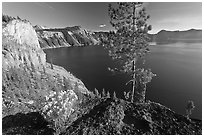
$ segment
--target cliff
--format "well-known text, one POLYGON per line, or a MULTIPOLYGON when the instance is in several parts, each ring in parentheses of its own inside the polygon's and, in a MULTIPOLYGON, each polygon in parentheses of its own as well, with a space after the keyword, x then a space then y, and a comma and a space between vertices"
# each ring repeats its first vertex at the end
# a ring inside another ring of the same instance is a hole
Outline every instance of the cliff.
POLYGON ((38 39, 37 35, 34 29, 31 24, 27 21, 23 21, 19 19, 13 19, 9 21, 4 23, 2 30, 2 101, 2 118, 21 113, 25 114, 33 112, 38 112, 48 121, 52 123, 51 125, 57 125, 57 121, 61 119, 69 119, 81 103, 88 98, 91 94, 82 82, 82 81, 75 77, 70 73, 63 68, 46 62, 46 55, 41 48, 38 39))
POLYGON ((98 41, 93 37, 93 33, 84 29, 83 29, 79 26, 70 27, 62 28, 44 28, 40 26, 34 26, 35 30, 36 30, 39 41, 41 48, 50 48, 63 47, 78 46, 93 45, 98 44, 98 41))
POLYGON ((170 31, 162 30, 160 31, 156 34, 150 34, 149 36, 152 42, 162 43, 166 43, 181 42, 201 42, 202 40, 202 30, 201 30, 189 29, 191 30, 181 31, 170 31))

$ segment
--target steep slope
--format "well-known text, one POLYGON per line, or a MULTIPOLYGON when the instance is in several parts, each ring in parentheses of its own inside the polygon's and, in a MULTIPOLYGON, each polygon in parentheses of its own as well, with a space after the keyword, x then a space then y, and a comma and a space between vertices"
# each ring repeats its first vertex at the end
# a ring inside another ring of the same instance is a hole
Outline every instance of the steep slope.
POLYGON ((36 33, 31 24, 27 21, 23 21, 19 19, 13 19, 8 22, 4 22, 4 25, 2 29, 2 100, 2 118, 19 113, 23 113, 38 112, 43 115, 44 118, 52 123, 56 123, 53 125, 57 125, 57 121, 64 119, 68 119, 78 107, 82 101, 92 95, 81 81, 68 72, 63 68, 46 62, 46 55, 41 48, 38 42, 38 38, 36 33))
POLYGON ((37 26, 34 26, 35 30, 36 30, 41 48, 49 48, 64 47, 77 46, 94 45, 98 43, 98 41, 92 36, 93 34, 84 29, 83 29, 79 26, 70 27, 62 28, 53 28, 55 29, 49 28, 45 28, 37 26))

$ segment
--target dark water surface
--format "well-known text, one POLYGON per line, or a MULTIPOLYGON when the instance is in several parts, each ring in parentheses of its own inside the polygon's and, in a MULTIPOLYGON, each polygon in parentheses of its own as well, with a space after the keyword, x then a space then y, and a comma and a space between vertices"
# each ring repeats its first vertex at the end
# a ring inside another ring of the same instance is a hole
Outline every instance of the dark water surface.
MULTIPOLYGON (((152 101, 158 102, 169 107, 176 112, 181 114, 185 114, 185 107, 188 100, 193 100, 195 104, 196 108, 193 112, 192 117, 202 119, 202 56, 201 43, 176 43, 174 44, 165 44, 161 45, 151 46, 151 53, 146 58, 146 67, 151 68, 153 72, 157 74, 157 76, 153 78, 152 82, 148 84, 146 98, 152 101)), ((109 90, 111 92, 116 91, 118 97, 123 98, 123 91, 127 91, 130 90, 130 85, 124 84, 131 78, 123 74, 119 74, 115 75, 109 71, 108 71, 107 67, 116 67, 120 65, 111 59, 108 55, 108 51, 104 50, 102 46, 88 46, 86 47, 60 48, 56 49, 48 49, 44 50, 46 53, 48 62, 52 58, 54 64, 62 66, 84 82, 84 83, 89 90, 94 90, 95 87, 100 91, 104 88, 105 90, 109 90)))

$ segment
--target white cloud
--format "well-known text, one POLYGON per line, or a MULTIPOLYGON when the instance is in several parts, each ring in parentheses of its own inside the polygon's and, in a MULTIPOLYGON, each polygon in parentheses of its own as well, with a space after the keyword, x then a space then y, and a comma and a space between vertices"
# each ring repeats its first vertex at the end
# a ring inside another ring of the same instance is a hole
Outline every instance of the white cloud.
POLYGON ((100 24, 99 27, 102 28, 106 26, 105 24, 100 24))
POLYGON ((54 8, 50 5, 48 3, 42 2, 36 2, 35 4, 43 8, 47 8, 53 10, 55 10, 55 8, 54 8))

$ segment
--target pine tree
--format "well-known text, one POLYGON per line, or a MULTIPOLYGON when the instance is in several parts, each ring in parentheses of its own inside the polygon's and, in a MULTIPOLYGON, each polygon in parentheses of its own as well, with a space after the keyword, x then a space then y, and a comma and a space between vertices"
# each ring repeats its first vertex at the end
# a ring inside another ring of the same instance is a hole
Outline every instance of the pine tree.
POLYGON ((18 20, 22 20, 21 19, 18 15, 17 18, 18 20))
MULTIPOLYGON (((145 73, 147 72, 142 69, 138 68, 137 64, 138 60, 142 60, 144 64, 144 57, 149 50, 148 47, 149 46, 148 41, 149 40, 147 31, 151 30, 151 25, 147 25, 147 20, 148 20, 150 16, 146 14, 146 11, 141 2, 120 2, 114 5, 109 4, 109 11, 110 21, 111 25, 115 28, 115 32, 112 32, 110 36, 109 34, 108 42, 106 41, 105 47, 109 49, 109 55, 114 59, 120 60, 121 64, 122 64, 122 68, 111 69, 114 71, 120 71, 127 73, 132 76, 132 80, 131 80, 127 83, 131 82, 132 84, 131 102, 134 102, 135 92, 137 91, 138 94, 140 94, 139 90, 139 84, 146 84, 142 87, 146 87, 146 85, 147 84, 143 82, 143 79, 138 76, 143 74, 141 73, 145 73)), ((138 99, 140 103, 144 101, 144 97, 140 99, 138 99)), ((153 73, 147 71, 152 75, 148 75, 148 76, 153 77, 153 73)), ((144 94, 145 91, 140 91, 144 94)), ((146 88, 142 88, 145 89, 146 91, 146 88)))
POLYGON ((111 92, 107 91, 107 96, 105 97, 110 98, 110 93, 111 92))

